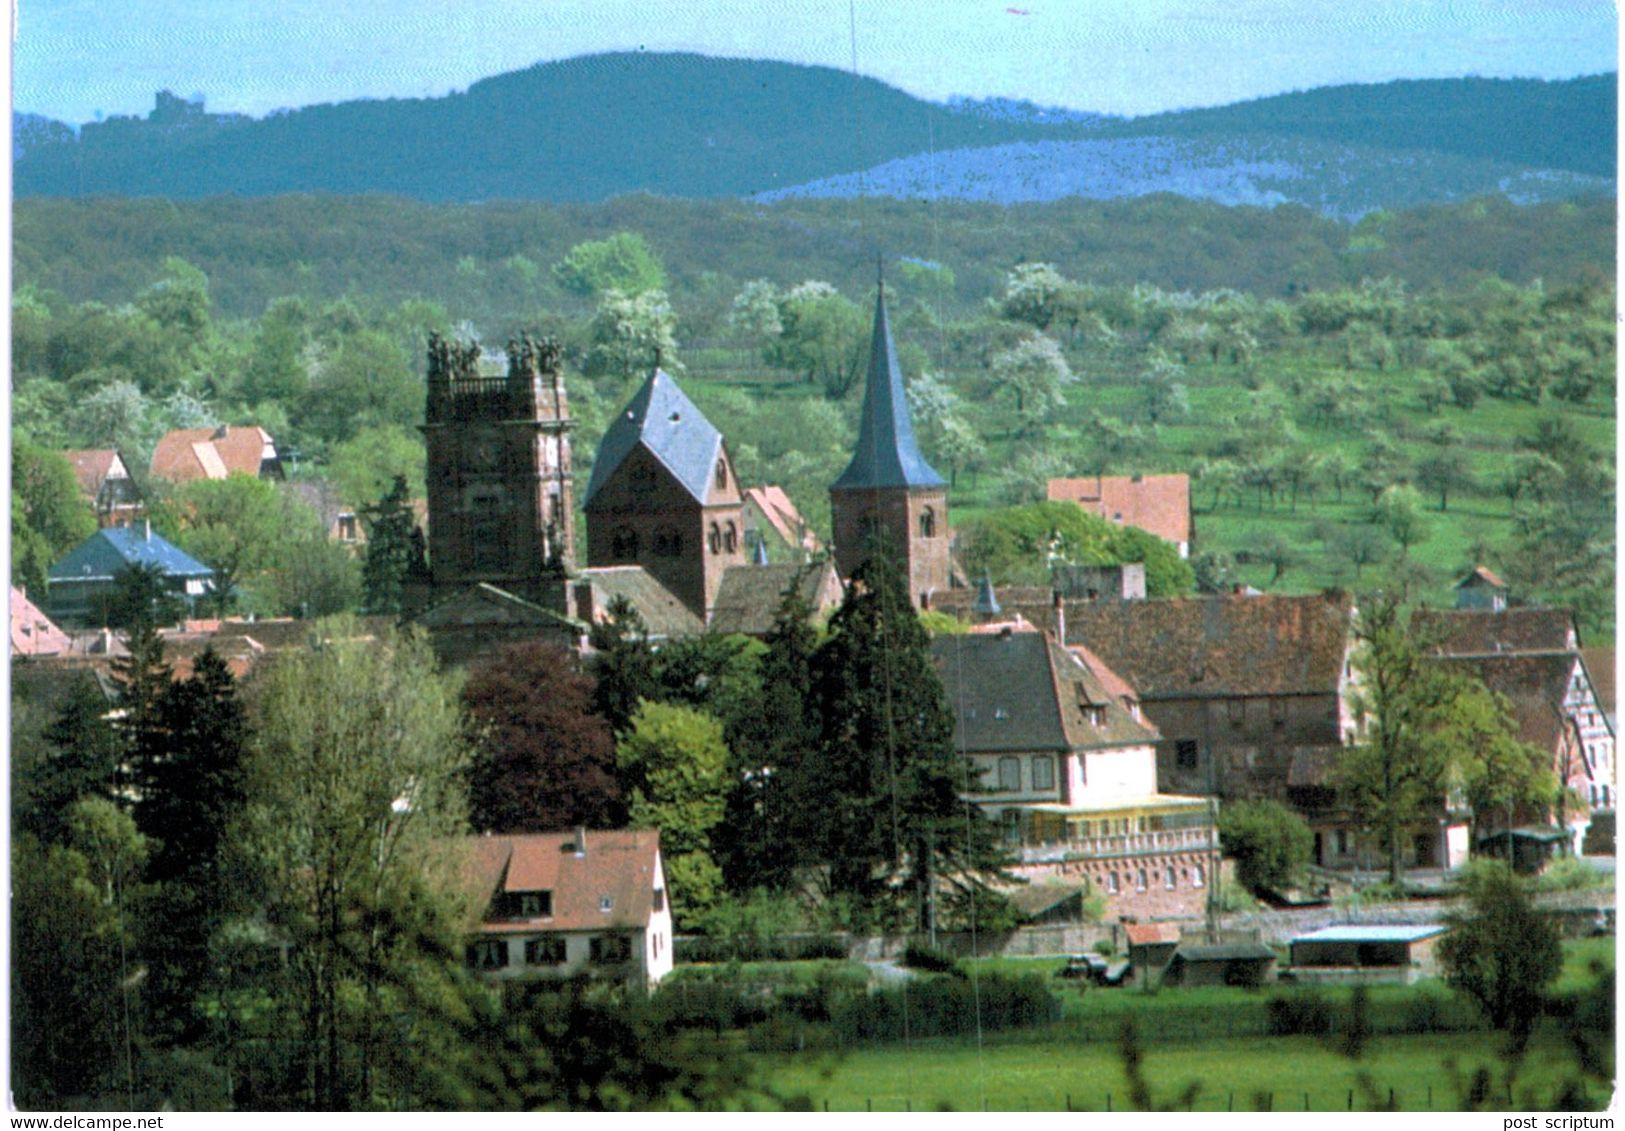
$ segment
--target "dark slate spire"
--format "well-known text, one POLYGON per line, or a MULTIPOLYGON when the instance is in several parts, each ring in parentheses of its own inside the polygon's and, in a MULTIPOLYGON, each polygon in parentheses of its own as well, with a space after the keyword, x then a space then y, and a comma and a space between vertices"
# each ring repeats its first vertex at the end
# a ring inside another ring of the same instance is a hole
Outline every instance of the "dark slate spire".
POLYGON ((877 297, 869 366, 857 445, 851 463, 830 488, 837 489, 944 487, 947 482, 928 464, 917 448, 886 308, 882 282, 877 297))

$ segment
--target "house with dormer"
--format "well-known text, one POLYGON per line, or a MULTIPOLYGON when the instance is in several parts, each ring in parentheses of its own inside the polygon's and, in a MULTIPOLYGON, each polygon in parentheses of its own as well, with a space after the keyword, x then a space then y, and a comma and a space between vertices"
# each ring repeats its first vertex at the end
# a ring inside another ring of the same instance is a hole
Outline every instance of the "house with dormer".
POLYGON ((673 930, 657 830, 575 830, 570 832, 474 836, 460 843, 468 853, 464 874, 477 916, 465 950, 468 967, 488 980, 547 979, 587 974, 650 988, 672 971, 673 930))
POLYGON ((1206 798, 1159 792, 1155 748, 1159 731, 1145 716, 1136 690, 1086 648, 1066 649, 1053 636, 1024 625, 991 623, 969 633, 938 636, 932 640, 932 657, 955 717, 955 743, 968 762, 976 790, 970 797, 988 818, 997 822, 1019 863, 1012 870, 1034 882, 1080 883, 1105 897, 1109 915, 1136 918, 1201 915, 1219 852, 1211 804, 1206 798))
POLYGON ((150 469, 153 475, 178 484, 200 479, 224 479, 233 474, 241 474, 264 479, 283 480, 285 476, 274 441, 265 429, 255 426, 222 426, 214 428, 177 429, 166 433, 155 447, 150 469))

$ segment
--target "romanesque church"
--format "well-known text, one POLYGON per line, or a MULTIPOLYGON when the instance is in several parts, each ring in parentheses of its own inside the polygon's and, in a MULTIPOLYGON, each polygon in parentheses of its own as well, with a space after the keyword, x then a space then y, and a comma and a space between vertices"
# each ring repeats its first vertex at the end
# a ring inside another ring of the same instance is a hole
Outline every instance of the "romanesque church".
POLYGON ((419 620, 442 636, 461 625, 469 630, 469 651, 500 644, 511 620, 514 637, 552 628, 563 638, 603 617, 616 597, 632 603, 654 636, 682 635, 727 621, 731 630, 763 623, 789 581, 801 575, 814 606, 838 601, 839 579, 849 577, 873 548, 886 545, 905 566, 912 601, 922 606, 951 585, 947 484, 925 460, 915 442, 882 284, 877 300, 858 439, 850 463, 830 487, 834 534, 833 561, 809 572, 746 554, 743 488, 724 437, 659 364, 606 430, 582 496, 587 542, 584 556, 576 545, 570 414, 556 345, 528 340, 508 343, 506 375, 482 372, 479 347, 431 340, 425 425, 431 582, 419 620))

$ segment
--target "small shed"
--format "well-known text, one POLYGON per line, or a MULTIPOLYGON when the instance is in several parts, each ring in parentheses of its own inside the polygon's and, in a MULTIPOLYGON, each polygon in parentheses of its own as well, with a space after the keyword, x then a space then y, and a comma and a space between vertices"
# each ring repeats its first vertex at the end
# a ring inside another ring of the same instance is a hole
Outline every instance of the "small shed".
POLYGON ((1140 985, 1149 985, 1162 973, 1179 945, 1180 933, 1178 928, 1170 925, 1129 923, 1124 925, 1128 946, 1128 957, 1135 981, 1140 985))
POLYGON ((1327 927, 1295 938, 1290 943, 1291 966, 1296 970, 1356 969, 1362 971, 1384 971, 1409 977, 1411 971, 1430 973, 1436 969, 1434 946, 1447 928, 1438 924, 1413 925, 1362 924, 1327 927))
POLYGON ((1276 981, 1277 956, 1271 948, 1261 942, 1182 943, 1176 949, 1162 976, 1162 985, 1171 986, 1228 985, 1235 986, 1257 986, 1276 981))
POLYGON ((1522 874, 1538 874, 1556 857, 1566 855, 1571 845, 1572 834, 1569 830, 1552 826, 1523 826, 1499 831, 1480 838, 1477 848, 1480 854, 1507 861, 1515 872, 1522 874))

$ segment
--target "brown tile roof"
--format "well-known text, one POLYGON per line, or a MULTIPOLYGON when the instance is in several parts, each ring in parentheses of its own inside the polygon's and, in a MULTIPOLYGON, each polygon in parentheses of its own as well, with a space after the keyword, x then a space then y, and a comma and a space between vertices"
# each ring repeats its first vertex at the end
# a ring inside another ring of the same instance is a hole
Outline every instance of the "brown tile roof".
POLYGON ((1511 654, 1440 658, 1434 661, 1453 671, 1477 676, 1489 690, 1505 697, 1511 705, 1520 740, 1546 750, 1555 751, 1569 729, 1563 706, 1578 660, 1575 654, 1551 652, 1538 654, 1511 654))
POLYGON ((1093 514, 1146 531, 1172 543, 1188 543, 1191 539, 1191 517, 1189 476, 1184 474, 1138 476, 1101 476, 1050 479, 1047 498, 1052 501, 1072 501, 1093 514))
POLYGON ((11 590, 10 609, 11 654, 36 656, 64 653, 70 650, 70 637, 30 601, 23 591, 13 586, 11 590))
POLYGON ((653 895, 659 870, 659 833, 655 830, 587 830, 585 855, 576 854, 577 832, 476 836, 464 840, 472 853, 467 868, 469 892, 483 920, 481 928, 484 932, 533 931, 540 927, 553 930, 632 929, 646 927, 654 910, 653 895), (495 900, 501 893, 551 891, 552 916, 529 921, 492 918, 495 900))
POLYGON ((1083 644, 1138 690, 1142 700, 1302 694, 1334 694, 1339 690, 1345 658, 1351 647, 1354 606, 1349 594, 1332 592, 1306 596, 1222 596, 1160 600, 1065 602, 1067 642, 1083 644))
MULTIPOLYGON (((1046 586, 1005 586, 994 588, 995 597, 1001 609, 1010 614, 1019 609, 1029 622, 1047 627, 1052 619, 1045 611, 1053 604, 1054 590, 1046 586), (1034 609, 1044 613, 1042 619, 1034 614, 1034 609)), ((930 608, 965 619, 969 617, 977 596, 976 587, 940 589, 930 594, 930 608)))
POLYGON ((1414 636, 1433 643, 1434 650, 1446 655, 1464 655, 1533 652, 1560 652, 1578 649, 1579 642, 1573 614, 1565 608, 1519 607, 1500 610, 1454 609, 1446 610, 1416 609, 1409 625, 1414 636))
POLYGON ((842 596, 841 586, 833 564, 826 560, 809 566, 796 563, 732 566, 724 571, 716 596, 709 631, 722 634, 735 633, 761 637, 771 630, 785 591, 794 583, 817 619, 838 605, 842 596))
POLYGON ((1615 690, 1616 684, 1616 654, 1614 648, 1587 648, 1580 650, 1601 710, 1612 719, 1616 710, 1615 690))
POLYGON ((171 431, 161 438, 153 454, 151 469, 153 474, 177 482, 184 482, 200 478, 221 479, 235 473, 258 476, 265 447, 273 443, 270 434, 256 426, 185 429, 171 431))
POLYGON ((1048 750, 1073 750, 1145 744, 1155 741, 1159 733, 1147 723, 1135 720, 1118 697, 1109 692, 1095 673, 1044 633, 1014 632, 991 635, 946 635, 932 638, 931 653, 956 721, 955 747, 968 752, 1048 750), (1089 709, 1101 711, 1102 725, 1090 722, 1089 709))

